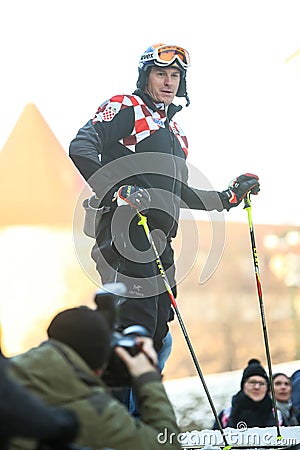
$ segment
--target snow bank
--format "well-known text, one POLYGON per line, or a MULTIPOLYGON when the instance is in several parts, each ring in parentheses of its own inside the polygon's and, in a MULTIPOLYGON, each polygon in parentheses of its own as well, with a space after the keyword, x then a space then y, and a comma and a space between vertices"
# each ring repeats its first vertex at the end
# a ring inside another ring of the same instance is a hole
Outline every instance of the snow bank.
MULTIPOLYGON (((164 385, 175 412, 180 427, 185 430, 189 429, 209 430, 212 426, 214 422, 214 417, 204 389, 199 376, 182 379, 177 379, 165 381, 164 385)), ((217 412, 221 411, 221 409, 230 405, 232 396, 239 390, 242 370, 215 374, 204 376, 210 394, 217 412)), ((300 368, 300 360, 276 365, 271 368, 273 373, 280 371, 285 373, 289 376, 296 370, 300 368)))

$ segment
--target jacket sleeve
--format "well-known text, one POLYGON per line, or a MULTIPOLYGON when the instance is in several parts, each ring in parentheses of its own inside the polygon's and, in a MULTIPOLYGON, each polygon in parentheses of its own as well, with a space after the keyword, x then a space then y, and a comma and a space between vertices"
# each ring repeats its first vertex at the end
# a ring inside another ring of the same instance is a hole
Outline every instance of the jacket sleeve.
POLYGON ((103 186, 105 187, 107 183, 111 185, 111 173, 105 170, 99 171, 103 165, 109 161, 113 160, 111 153, 111 146, 119 141, 123 137, 130 135, 134 125, 134 117, 133 108, 127 107, 119 112, 111 121, 97 121, 89 120, 78 132, 76 136, 71 142, 69 146, 69 155, 75 165, 83 177, 89 184, 95 192, 103 193, 103 186))
POLYGON ((102 166, 99 156, 102 151, 102 142, 93 125, 91 119, 81 128, 79 130, 75 138, 71 142, 69 148, 69 155, 75 165, 86 181, 102 166))
POLYGON ((125 407, 102 389, 98 391, 94 390, 94 394, 89 401, 85 400, 79 401, 72 404, 79 418, 81 424, 79 436, 77 440, 77 444, 97 448, 107 447, 119 450, 162 450, 172 450, 181 448, 177 438, 179 433, 175 415, 160 379, 160 375, 155 372, 148 372, 135 381, 134 389, 142 416, 140 420, 133 418, 125 407))
POLYGON ((295 407, 300 411, 300 370, 298 370, 294 372, 292 376, 292 402, 295 407))
MULTIPOLYGON (((160 380, 160 375, 154 372, 149 372, 140 377, 134 382, 133 387, 141 413, 142 418, 145 425, 145 434, 149 434, 149 438, 151 438, 152 431, 151 429, 155 430, 156 443, 160 444, 156 447, 160 449, 161 443, 164 443, 164 449, 175 448, 181 448, 177 439, 179 431, 174 413, 173 408, 168 398, 163 385, 160 380)), ((155 450, 156 446, 151 447, 155 450)))
POLYGON ((181 197, 182 202, 181 203, 181 208, 188 208, 193 209, 210 211, 214 210, 221 211, 224 209, 223 198, 223 193, 216 191, 209 191, 197 189, 191 187, 185 184, 182 184, 181 197))

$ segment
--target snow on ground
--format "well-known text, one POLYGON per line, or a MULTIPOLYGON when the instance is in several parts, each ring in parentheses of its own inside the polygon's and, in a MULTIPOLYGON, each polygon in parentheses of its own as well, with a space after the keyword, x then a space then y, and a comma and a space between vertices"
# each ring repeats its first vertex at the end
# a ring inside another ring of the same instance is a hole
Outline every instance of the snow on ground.
MULTIPOLYGON (((164 385, 170 400, 173 405, 179 424, 183 429, 193 429, 193 425, 197 430, 210 429, 214 422, 214 416, 209 402, 199 376, 182 379, 177 379, 165 381, 164 385)), ((242 375, 242 370, 208 375, 203 374, 209 392, 215 407, 218 413, 223 408, 229 406, 231 402, 231 397, 240 389, 240 382, 242 375)), ((296 370, 300 369, 300 361, 294 361, 272 366, 272 373, 283 372, 290 376, 296 370)), ((300 431, 298 431, 299 435, 300 438, 300 431)))

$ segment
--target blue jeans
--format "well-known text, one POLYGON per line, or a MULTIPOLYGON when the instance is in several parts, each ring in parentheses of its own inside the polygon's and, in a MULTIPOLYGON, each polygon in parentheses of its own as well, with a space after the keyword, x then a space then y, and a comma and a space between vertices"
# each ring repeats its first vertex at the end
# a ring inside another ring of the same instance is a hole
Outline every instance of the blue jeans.
POLYGON ((161 349, 158 353, 158 364, 160 371, 161 372, 162 372, 164 367, 167 360, 170 355, 172 348, 172 336, 169 330, 166 336, 165 336, 163 340, 163 344, 161 349))
MULTIPOLYGON (((169 331, 163 340, 163 344, 161 349, 158 353, 158 365, 160 372, 162 372, 166 362, 171 352, 172 348, 172 336, 170 332, 171 331, 169 331)), ((140 416, 134 397, 133 393, 131 388, 130 393, 129 406, 129 410, 130 414, 136 417, 140 417, 140 416)))

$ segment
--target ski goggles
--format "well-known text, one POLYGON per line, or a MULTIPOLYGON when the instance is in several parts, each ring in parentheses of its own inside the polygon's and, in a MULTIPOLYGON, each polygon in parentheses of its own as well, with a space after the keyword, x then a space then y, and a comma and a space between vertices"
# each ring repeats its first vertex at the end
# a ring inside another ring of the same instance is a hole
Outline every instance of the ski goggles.
POLYGON ((145 55, 144 60, 149 60, 153 59, 156 65, 163 66, 168 66, 177 60, 177 62, 181 65, 183 69, 187 69, 190 65, 190 57, 188 52, 184 48, 176 46, 162 45, 154 49, 152 55, 145 55))

